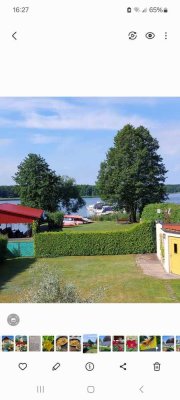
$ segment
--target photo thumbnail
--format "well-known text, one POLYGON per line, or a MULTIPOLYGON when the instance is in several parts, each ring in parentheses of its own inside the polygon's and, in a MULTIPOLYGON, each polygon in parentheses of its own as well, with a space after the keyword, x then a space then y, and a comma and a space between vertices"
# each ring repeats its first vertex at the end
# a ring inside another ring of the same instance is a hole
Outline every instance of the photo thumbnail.
POLYGON ((159 336, 140 336, 140 340, 139 347, 140 351, 151 351, 160 352, 161 350, 161 337, 159 336))
POLYGON ((138 336, 127 336, 126 339, 126 351, 129 352, 137 352, 138 350, 138 336))
POLYGON ((54 350, 54 336, 43 336, 42 339, 42 348, 43 352, 53 352, 54 350))
POLYGON ((27 341, 27 336, 16 336, 15 339, 15 351, 23 352, 27 352, 28 348, 27 341))
POLYGON ((174 350, 174 336, 163 336, 162 339, 162 348, 163 352, 173 352, 174 350))
POLYGON ((176 351, 179 352, 180 350, 180 336, 176 336, 176 351))
POLYGON ((10 352, 14 351, 14 336, 2 336, 2 351, 5 352, 10 352))
POLYGON ((57 336, 56 339, 56 351, 67 352, 68 350, 68 336, 57 336))
POLYGON ((69 339, 69 351, 74 352, 80 352, 81 350, 81 336, 70 336, 69 339))
POLYGON ((111 336, 99 336, 99 351, 102 352, 110 352, 111 350, 111 336))
POLYGON ((112 341, 112 350, 116 352, 122 352, 126 349, 124 349, 125 343, 125 337, 123 336, 113 336, 112 341))
POLYGON ((83 353, 97 353, 97 349, 98 339, 97 335, 89 334, 91 335, 84 335, 83 338, 83 353))

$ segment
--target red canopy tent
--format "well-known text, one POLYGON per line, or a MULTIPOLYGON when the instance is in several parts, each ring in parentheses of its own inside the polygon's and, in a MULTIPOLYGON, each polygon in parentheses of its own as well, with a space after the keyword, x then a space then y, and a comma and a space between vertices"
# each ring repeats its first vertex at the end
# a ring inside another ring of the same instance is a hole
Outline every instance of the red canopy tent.
POLYGON ((12 224, 27 223, 25 224, 31 223, 35 220, 40 219, 44 211, 42 209, 38 209, 24 206, 7 203, 2 203, 4 204, 0 204, 0 224, 12 224))

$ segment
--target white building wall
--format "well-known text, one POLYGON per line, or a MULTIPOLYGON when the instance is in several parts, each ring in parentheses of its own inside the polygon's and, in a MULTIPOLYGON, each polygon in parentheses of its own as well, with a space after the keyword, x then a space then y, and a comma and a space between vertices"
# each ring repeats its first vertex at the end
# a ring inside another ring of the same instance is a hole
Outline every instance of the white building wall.
POLYGON ((166 272, 168 273, 170 272, 169 257, 169 239, 168 241, 169 234, 163 231, 162 229, 162 225, 161 223, 157 223, 156 226, 156 236, 157 252, 157 256, 160 261, 161 261, 166 272), (162 237, 162 238, 164 246, 164 257, 162 257, 161 244, 161 235, 162 237))
POLYGON ((158 223, 156 225, 156 244, 157 252, 157 256, 160 261, 162 261, 161 253, 160 244, 160 235, 162 232, 162 224, 158 223))
POLYGON ((170 271, 169 254, 169 234, 162 231, 163 232, 164 242, 164 260, 163 265, 166 272, 169 273, 170 271))

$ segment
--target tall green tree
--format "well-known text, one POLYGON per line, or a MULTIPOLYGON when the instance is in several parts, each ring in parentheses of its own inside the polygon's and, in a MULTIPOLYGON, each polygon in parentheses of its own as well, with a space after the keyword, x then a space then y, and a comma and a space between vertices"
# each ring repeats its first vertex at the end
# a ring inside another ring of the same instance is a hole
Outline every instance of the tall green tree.
POLYGON ((73 212, 75 212, 80 208, 85 205, 85 201, 82 198, 80 194, 79 188, 74 179, 67 176, 63 176, 62 179, 62 183, 60 191, 60 195, 62 207, 66 209, 68 213, 72 211, 73 212))
POLYGON ((114 146, 110 148, 106 155, 105 161, 101 163, 97 181, 97 186, 100 194, 103 199, 116 203, 120 208, 123 207, 130 213, 131 221, 136 222, 137 209, 141 212, 145 205, 150 203, 161 202, 167 198, 165 184, 165 176, 167 172, 162 157, 158 154, 159 146, 158 140, 152 137, 148 129, 142 126, 136 128, 129 124, 119 131, 118 131, 114 139, 114 146))
POLYGON ((83 205, 83 201, 79 195, 78 191, 73 192, 73 183, 74 181, 70 178, 64 178, 60 176, 56 175, 55 171, 51 170, 48 164, 44 158, 36 154, 31 153, 18 165, 16 174, 13 178, 16 183, 16 188, 18 191, 20 197, 21 203, 28 206, 33 207, 41 208, 47 211, 53 212, 58 210, 60 201, 64 206, 68 205, 68 212, 72 205, 71 195, 74 196, 74 200, 77 209, 83 205), (69 187, 69 191, 67 193, 67 186, 69 187))

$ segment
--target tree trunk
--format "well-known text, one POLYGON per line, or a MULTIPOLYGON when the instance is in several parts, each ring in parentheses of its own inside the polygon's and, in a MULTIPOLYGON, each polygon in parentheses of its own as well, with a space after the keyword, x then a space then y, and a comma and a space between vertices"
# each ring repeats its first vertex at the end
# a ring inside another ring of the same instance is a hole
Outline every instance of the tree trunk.
POLYGON ((136 217, 136 213, 137 209, 133 207, 132 207, 130 211, 130 222, 134 223, 137 222, 136 217))

